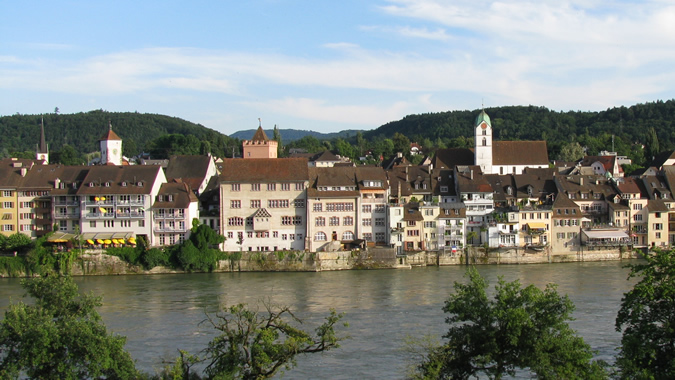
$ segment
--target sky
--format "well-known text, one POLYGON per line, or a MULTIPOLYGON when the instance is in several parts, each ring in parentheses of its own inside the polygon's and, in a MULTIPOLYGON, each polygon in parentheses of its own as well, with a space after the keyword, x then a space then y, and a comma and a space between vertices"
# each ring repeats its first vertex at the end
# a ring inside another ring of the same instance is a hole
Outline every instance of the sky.
POLYGON ((57 108, 63 114, 96 110, 165 114, 197 123, 226 134, 258 127, 260 118, 263 128, 312 130, 327 133, 348 129, 371 130, 407 115, 514 105, 536 105, 559 111, 592 111, 675 98, 675 2, 662 0, 515 1, 450 0, 261 0, 183 1, 161 0, 72 1, 0 0, 0 115, 51 113, 57 108))

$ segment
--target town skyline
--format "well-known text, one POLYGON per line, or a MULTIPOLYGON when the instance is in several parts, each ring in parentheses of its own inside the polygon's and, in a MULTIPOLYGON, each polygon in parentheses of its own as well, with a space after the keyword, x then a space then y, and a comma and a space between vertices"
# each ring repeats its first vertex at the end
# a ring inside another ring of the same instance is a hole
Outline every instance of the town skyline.
POLYGON ((637 2, 534 4, 522 1, 506 3, 376 0, 365 2, 317 3, 280 1, 256 1, 237 4, 198 3, 187 9, 179 3, 139 3, 92 4, 78 1, 62 4, 3 3, 0 8, 7 20, 0 28, 0 40, 4 48, 0 60, 0 115, 50 113, 57 107, 64 113, 85 112, 92 109, 167 114, 198 123, 228 135, 236 131, 257 127, 257 117, 283 128, 326 132, 350 129, 372 129, 410 114, 513 105, 537 105, 556 110, 596 111, 612 107, 671 98, 675 79, 669 68, 674 60, 672 29, 675 9, 657 1, 637 2))

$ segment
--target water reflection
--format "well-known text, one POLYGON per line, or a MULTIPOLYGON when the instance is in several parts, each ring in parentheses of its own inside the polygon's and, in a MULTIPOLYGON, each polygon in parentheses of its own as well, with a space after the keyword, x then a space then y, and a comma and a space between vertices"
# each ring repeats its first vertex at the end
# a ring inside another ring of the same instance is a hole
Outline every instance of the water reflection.
MULTIPOLYGON (((330 307, 345 313, 350 326, 347 332, 352 338, 344 342, 341 349, 322 355, 308 356, 300 359, 297 367, 286 377, 343 379, 364 378, 403 378, 406 354, 398 350, 406 334, 419 335, 429 333, 440 335, 447 330, 441 308, 456 281, 464 281, 464 267, 430 267, 407 270, 353 271, 311 273, 231 273, 176 275, 118 276, 75 278, 81 290, 104 296, 104 304, 100 311, 109 330, 128 337, 127 347, 142 369, 149 371, 163 367, 162 360, 175 357, 179 348, 194 352, 205 346, 214 333, 203 321, 206 312, 214 313, 221 304, 247 303, 253 305, 263 298, 281 305, 288 305, 312 327, 326 316, 330 307)), ((551 282, 558 284, 558 290, 570 297, 577 307, 572 324, 603 359, 611 359, 621 336, 614 330, 614 321, 621 297, 632 286, 626 279, 628 272, 619 262, 587 263, 493 266, 479 266, 478 271, 490 281, 491 289, 500 275, 507 281, 518 279, 523 285, 533 284, 541 288, 551 282)), ((23 294, 18 279, 0 279, 0 310, 5 311, 11 296, 15 301, 23 294)))

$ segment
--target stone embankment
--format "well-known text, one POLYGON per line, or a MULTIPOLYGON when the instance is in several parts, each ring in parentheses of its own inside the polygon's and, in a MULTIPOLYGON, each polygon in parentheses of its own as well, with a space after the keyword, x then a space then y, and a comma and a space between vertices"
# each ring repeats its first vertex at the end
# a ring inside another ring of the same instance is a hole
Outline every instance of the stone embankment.
MULTIPOLYGON (((364 269, 388 269, 411 268, 417 266, 442 266, 474 264, 495 265, 606 261, 615 261, 641 258, 641 251, 621 249, 601 250, 580 250, 576 252, 554 253, 549 250, 537 251, 522 248, 514 249, 488 249, 471 247, 463 251, 452 253, 424 252, 397 256, 393 249, 375 248, 359 251, 317 252, 242 252, 240 260, 221 260, 214 272, 280 272, 284 271, 305 272, 364 269)), ((101 251, 92 251, 78 257, 72 264, 70 272, 74 276, 89 275, 167 274, 185 272, 162 267, 145 270, 141 267, 129 264, 117 257, 106 255, 101 251)))

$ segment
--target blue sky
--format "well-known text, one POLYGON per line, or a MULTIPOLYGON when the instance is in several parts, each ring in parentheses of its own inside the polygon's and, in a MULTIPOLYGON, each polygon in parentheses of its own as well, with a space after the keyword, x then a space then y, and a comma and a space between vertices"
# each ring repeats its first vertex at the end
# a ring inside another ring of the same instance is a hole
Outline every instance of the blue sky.
POLYGON ((166 114, 201 124, 227 134, 256 127, 261 117, 263 126, 332 132, 347 129, 372 129, 410 114, 513 105, 539 105, 555 110, 602 110, 612 107, 675 98, 675 4, 671 1, 537 1, 423 0, 299 1, 295 0, 197 1, 6 1, 0 3, 0 115, 50 113, 58 106, 62 113, 84 112, 95 109, 166 114))

